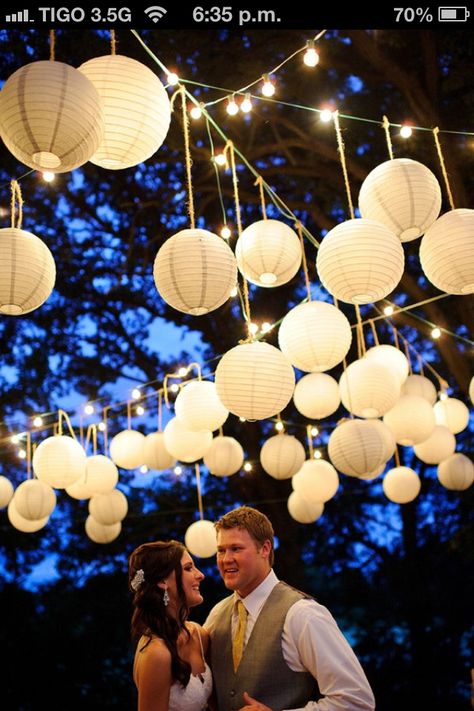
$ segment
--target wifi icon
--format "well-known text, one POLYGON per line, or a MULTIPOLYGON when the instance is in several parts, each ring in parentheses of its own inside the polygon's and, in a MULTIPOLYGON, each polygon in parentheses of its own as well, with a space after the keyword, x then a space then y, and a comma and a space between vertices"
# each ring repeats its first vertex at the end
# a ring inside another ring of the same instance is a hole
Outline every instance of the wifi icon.
POLYGON ((151 6, 144 10, 145 14, 155 23, 156 23, 165 15, 167 11, 165 8, 158 6, 151 6))

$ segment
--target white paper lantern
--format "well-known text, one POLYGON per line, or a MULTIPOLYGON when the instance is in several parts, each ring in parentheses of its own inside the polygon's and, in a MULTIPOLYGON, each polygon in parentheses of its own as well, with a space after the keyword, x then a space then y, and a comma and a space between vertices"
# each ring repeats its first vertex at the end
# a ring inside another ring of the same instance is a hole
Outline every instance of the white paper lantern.
POLYGON ((337 470, 349 476, 357 477, 373 471, 386 461, 385 458, 387 447, 386 441, 383 433, 373 420, 345 420, 333 430, 328 443, 328 453, 331 461, 337 470))
POLYGON ((141 432, 131 429, 123 430, 113 437, 110 443, 110 457, 116 465, 124 469, 131 470, 141 466, 144 462, 144 447, 145 437, 141 432))
POLYGON ((216 309, 227 301, 237 282, 237 269, 235 257, 232 251, 222 238, 206 230, 200 229, 184 229, 167 240, 158 251, 154 264, 154 277, 156 288, 163 299, 176 310, 192 315, 200 316, 216 309))
POLYGON ((401 395, 414 395, 425 398, 431 405, 434 405, 437 399, 437 392, 435 387, 431 380, 424 376, 415 374, 413 374, 408 376, 404 383, 402 384, 401 395))
POLYGON ((88 537, 94 542, 100 544, 105 544, 109 543, 117 538, 121 532, 122 526, 121 521, 110 525, 103 525, 99 523, 90 515, 89 515, 85 523, 85 530, 88 537))
POLYGON ((469 387, 469 396, 471 400, 472 404, 474 404, 474 375, 471 379, 469 387))
POLYGON ((80 500, 88 499, 95 494, 111 491, 117 485, 119 476, 117 467, 112 460, 105 456, 100 454, 87 457, 85 473, 83 477, 75 482, 70 486, 66 488, 66 493, 73 498, 80 500))
POLYGON ((381 475, 384 471, 387 463, 383 463, 378 467, 374 470, 363 475, 360 475, 358 478, 365 481, 371 481, 375 479, 381 475))
POLYGON ((0 312, 9 315, 21 315, 31 312, 43 304, 51 293, 55 283, 56 272, 55 263, 52 255, 45 243, 32 233, 16 228, 1 228, 0 233, 0 312))
POLYGON ((301 244, 298 235, 284 223, 273 219, 257 221, 244 229, 236 243, 235 250, 239 271, 251 282, 262 287, 277 287, 290 281, 297 272, 300 266, 302 258, 301 244))
POLYGON ((241 469, 244 461, 244 452, 241 445, 235 438, 226 436, 220 436, 213 439, 210 447, 204 456, 204 462, 210 473, 216 476, 221 477, 233 475, 241 469))
POLYGON ((103 494, 96 494, 90 499, 88 507, 91 515, 98 523, 107 526, 114 524, 123 520, 128 512, 128 502, 126 497, 118 488, 103 494))
POLYGON ((401 158, 384 162, 371 171, 362 184, 359 196, 359 206, 362 217, 372 219, 384 224, 396 234, 402 242, 413 240, 422 235, 438 217, 441 207, 441 191, 437 178, 425 165, 411 159, 401 158))
POLYGON ((0 93, 0 132, 6 146, 17 159, 36 170, 60 173, 72 170, 86 163, 98 148, 103 136, 104 128, 103 110, 98 92, 90 81, 78 70, 64 63, 53 61, 36 61, 20 68, 7 79, 0 93))
POLYGON ((235 415, 251 420, 259 420, 274 416, 283 410, 291 399, 294 390, 295 378, 293 368, 280 350, 264 342, 255 342, 236 346, 224 354, 216 368, 215 381, 219 397, 227 409, 235 415))
POLYGON ((206 430, 196 431, 188 430, 176 416, 170 420, 167 424, 164 431, 164 441, 166 449, 177 459, 183 462, 189 463, 194 462, 200 459, 206 454, 210 447, 212 442, 212 433, 206 430))
POLYGON ((396 347, 386 344, 382 344, 370 348, 366 352, 364 357, 368 359, 372 362, 376 362, 387 367, 396 374, 399 380, 400 384, 404 383, 409 373, 409 364, 406 356, 396 347))
POLYGON ((154 154, 162 144, 168 132, 171 115, 170 102, 165 88, 154 72, 143 64, 126 56, 112 54, 94 58, 81 65, 79 69, 92 83, 98 92, 104 112, 105 127, 102 142, 90 160, 94 164, 110 169, 121 169, 130 167, 146 160, 154 154))
POLYGON ((383 490, 387 498, 393 502, 401 504, 407 503, 413 501, 419 494, 421 487, 421 483, 417 474, 413 469, 403 466, 399 466, 388 471, 383 480, 383 490))
POLYGON ((20 516, 16 509, 14 499, 13 497, 8 505, 7 512, 8 518, 13 527, 22 532, 29 533, 36 532, 45 526, 49 520, 49 515, 39 520, 35 520, 31 521, 20 516))
POLYGON ((12 498, 14 493, 14 489, 12 484, 9 479, 3 476, 0 476, 0 509, 6 507, 9 503, 12 498))
POLYGON ((352 333, 349 321, 341 311, 331 304, 320 301, 312 301, 297 306, 289 311, 283 319, 279 329, 278 338, 281 350, 292 364, 303 371, 318 372, 329 370, 343 360, 351 345, 352 333))
POLYGON ((213 523, 208 520, 199 520, 190 525, 186 531, 185 536, 185 545, 191 554, 202 558, 206 558, 215 555, 217 549, 216 538, 216 532, 213 523))
POLYGON ((161 471, 172 468, 176 463, 176 458, 168 452, 165 445, 164 436, 163 432, 155 432, 147 435, 145 438, 143 454, 144 463, 149 469, 161 471))
POLYGON ((50 516, 56 505, 56 496, 51 486, 37 479, 31 479, 22 482, 15 491, 14 498, 16 510, 21 517, 30 521, 35 521, 50 516))
POLYGON ((192 430, 207 430, 214 431, 220 428, 228 418, 229 412, 223 405, 218 396, 215 383, 201 380, 185 384, 181 389, 175 401, 175 411, 176 415, 187 429, 192 430))
POLYGON ((433 406, 436 424, 443 425, 449 429, 454 434, 461 432, 467 427, 469 420, 469 411, 466 405, 460 399, 448 398, 439 401, 433 406))
POLYGON ((455 453, 439 464, 437 471, 438 479, 443 486, 450 490, 460 491, 465 490, 471 486, 474 481, 474 466, 470 459, 461 453, 455 453))
POLYGON ((454 435, 450 432, 448 428, 442 425, 436 425, 432 433, 428 439, 414 446, 414 451, 417 457, 422 461, 428 464, 437 464, 446 459, 454 453, 456 445, 456 441, 454 435))
POLYGON ((474 292, 474 209, 455 209, 441 216, 427 231, 422 240, 420 248, 420 259, 423 270, 429 281, 442 291, 452 294, 469 294, 474 292))
POLYGON ((362 219, 353 219, 340 224, 328 232, 320 245, 317 256, 317 270, 322 283, 329 292, 338 299, 347 303, 364 304, 378 301, 388 295, 399 284, 404 268, 404 252, 399 239, 393 232, 383 225, 372 220, 362 219))
POLYGON ((339 381, 339 386, 342 402, 348 411, 360 417, 371 418, 379 417, 392 408, 400 396, 400 385, 397 376, 388 368, 376 362, 365 359, 361 359, 353 362, 345 369, 339 381))
POLYGON ((39 479, 54 488, 64 489, 84 476, 86 464, 86 455, 81 445, 70 437, 61 435, 49 437, 41 442, 34 452, 32 462, 34 472, 39 479))
POLYGON ((293 491, 288 498, 287 507, 291 517, 299 523, 307 524, 312 523, 319 519, 323 513, 324 509, 324 504, 321 502, 311 502, 300 495, 297 491, 293 491))
POLYGON ((323 460, 316 461, 315 459, 305 461, 300 469, 292 478, 292 484, 293 488, 301 497, 306 499, 311 502, 326 502, 334 496, 339 486, 339 478, 335 469, 330 463, 323 460))
POLYGON ((340 396, 338 383, 335 379, 325 373, 311 373, 301 378, 296 384, 293 398, 296 409, 305 417, 311 420, 317 420, 322 419, 334 413, 338 408, 340 404, 340 396))
POLYGON ((384 415, 383 420, 386 425, 390 428, 394 435, 397 443, 406 446, 412 446, 426 440, 432 433, 436 423, 433 409, 425 399, 417 396, 403 395, 398 401, 392 409, 384 415))
POLYGON ((260 461, 263 468, 269 475, 276 479, 280 480, 290 478, 299 471, 305 460, 305 451, 303 446, 300 441, 293 436, 283 433, 279 433, 266 441, 262 447, 260 453, 260 461))

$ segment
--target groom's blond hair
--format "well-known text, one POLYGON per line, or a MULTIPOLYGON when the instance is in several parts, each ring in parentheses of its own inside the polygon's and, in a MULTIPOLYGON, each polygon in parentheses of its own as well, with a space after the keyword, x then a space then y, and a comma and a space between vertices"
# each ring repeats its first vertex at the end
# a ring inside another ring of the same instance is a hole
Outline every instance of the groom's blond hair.
POLYGON ((247 530, 250 535, 260 548, 267 539, 271 544, 271 550, 269 556, 269 563, 272 568, 274 561, 274 531, 271 523, 267 516, 261 512, 251 507, 245 506, 241 506, 229 512, 220 518, 215 524, 216 533, 223 529, 226 530, 237 528, 247 530))

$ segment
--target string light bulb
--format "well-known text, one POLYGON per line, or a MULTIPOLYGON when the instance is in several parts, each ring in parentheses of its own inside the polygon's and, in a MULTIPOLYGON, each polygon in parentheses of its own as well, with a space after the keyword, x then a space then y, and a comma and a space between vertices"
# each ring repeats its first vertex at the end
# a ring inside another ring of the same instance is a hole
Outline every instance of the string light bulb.
POLYGON ((437 327, 434 327, 431 332, 431 336, 433 339, 437 339, 440 338, 441 334, 441 330, 437 327))
POLYGON ((144 474, 146 474, 148 471, 148 467, 146 465, 142 465, 140 468, 140 472, 144 474))
POLYGON ((55 180, 56 174, 52 172, 48 171, 43 171, 42 173, 42 177, 45 182, 52 182, 55 180))
POLYGON ((142 416, 145 412, 145 410, 143 406, 139 405, 136 408, 136 413, 138 416, 142 416))
POLYGON ((179 80, 179 76, 174 72, 170 72, 167 76, 167 82, 170 86, 174 86, 178 84, 179 80))
POLYGON ((448 398, 448 394, 444 391, 440 391, 439 394, 439 400, 442 401, 446 400, 448 398))
POLYGON ((309 67, 314 67, 318 64, 319 60, 319 55, 315 48, 314 44, 314 40, 308 40, 307 42, 306 49, 305 53, 303 57, 304 64, 309 67))
POLYGON ((240 108, 243 113, 249 113, 252 109, 252 104, 251 97, 250 93, 246 93, 244 99, 241 104, 240 108))
POLYGON ((36 416, 33 420, 33 425, 36 427, 41 427, 43 424, 43 420, 40 416, 36 416))
POLYGON ((256 335, 257 334, 259 330, 259 326, 256 324, 252 322, 249 326, 249 330, 252 335, 256 335))
POLYGON ((11 443, 16 445, 17 444, 19 443, 20 439, 18 435, 15 435, 11 437, 11 443))
POLYGON ((412 129, 409 125, 404 125, 401 127, 400 134, 401 137, 406 139, 411 137, 412 133, 412 129))
POLYGON ((244 417, 239 417, 239 421, 242 422, 246 422, 246 418, 244 417))
POLYGON ((176 476, 180 476, 182 474, 182 470, 183 471, 181 466, 177 465, 174 469, 174 473, 176 476))
POLYGON ((250 462, 246 462, 243 467, 243 469, 247 472, 253 471, 252 470, 252 464, 250 462))
POLYGON ((90 404, 86 404, 84 408, 84 412, 86 415, 90 415, 94 414, 94 407, 93 405, 89 403, 90 404))
POLYGON ((284 427, 284 425, 282 421, 277 421, 275 425, 275 429, 279 432, 283 431, 284 427))
POLYGON ((235 287, 231 290, 230 295, 230 297, 236 297, 238 293, 238 289, 239 288, 235 287))
POLYGON ((227 161, 226 157, 224 153, 219 153, 214 155, 214 161, 217 165, 222 166, 226 165, 227 161))
POLYGON ((194 105, 191 109, 190 112, 190 116, 195 120, 199 120, 202 116, 202 109, 198 106, 194 105))
POLYGON ((220 234, 222 238, 227 240, 228 239, 231 237, 231 231, 228 226, 225 225, 222 229, 221 228, 220 234))
POLYGON ((314 459, 320 459, 322 458, 322 454, 320 450, 316 449, 313 454, 314 459))
POLYGON ((261 326, 261 329, 262 333, 266 333, 270 331, 273 327, 271 323, 267 322, 263 322, 261 326))
POLYGON ((179 385, 175 383, 171 385, 170 389, 172 393, 176 393, 179 392, 179 385))
POLYGON ((264 96, 270 98, 275 94, 275 85, 270 79, 268 74, 264 74, 262 78, 263 79, 263 83, 261 91, 264 96))
POLYGON ((329 109, 323 109, 321 110, 320 111, 320 120, 323 122, 327 123, 331 121, 332 119, 333 112, 329 109))
POLYGON ((179 376, 182 377, 186 376, 188 372, 188 368, 183 366, 179 368, 178 373, 179 376))
POLYGON ((314 427, 311 428, 311 435, 312 437, 316 437, 319 433, 319 432, 318 428, 314 426, 314 427))
POLYGON ((391 316, 394 312, 394 307, 390 305, 388 306, 386 306, 383 311, 385 316, 391 316))
POLYGON ((232 116, 236 115, 239 111, 239 106, 236 102, 234 96, 233 96, 229 98, 226 108, 227 113, 232 116))
POLYGON ((134 388, 132 391, 132 398, 136 400, 140 399, 141 397, 141 392, 138 388, 134 388))
POLYGON ((25 459, 27 455, 25 450, 20 449, 18 452, 18 455, 20 459, 25 459))
POLYGON ((104 422, 100 422, 98 425, 98 430, 102 432, 104 432, 106 429, 106 424, 104 422))

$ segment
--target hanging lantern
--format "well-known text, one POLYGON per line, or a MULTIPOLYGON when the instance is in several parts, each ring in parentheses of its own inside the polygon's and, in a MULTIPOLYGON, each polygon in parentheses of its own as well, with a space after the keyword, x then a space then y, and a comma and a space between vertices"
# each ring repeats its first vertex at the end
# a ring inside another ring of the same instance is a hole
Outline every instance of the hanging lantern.
POLYGON ((471 400, 472 404, 474 404, 474 375, 471 379, 469 387, 469 396, 471 400))
POLYGON ((469 294, 474 292, 474 209, 456 209, 442 215, 427 231, 421 242, 420 251, 420 259, 423 270, 429 281, 442 291, 452 294, 469 294))
POLYGON ((397 443, 406 446, 411 446, 425 441, 432 433, 436 423, 433 409, 425 399, 420 397, 415 396, 403 395, 398 401, 392 409, 384 415, 383 420, 393 433, 397 443))
POLYGON ((237 282, 237 271, 236 262, 233 252, 223 239, 204 229, 184 229, 167 240, 158 251, 154 264, 154 278, 156 287, 163 300, 177 310, 191 315, 200 316, 216 309, 227 301, 237 282))
POLYGON ((323 460, 315 461, 314 459, 305 461, 300 469, 292 478, 292 484, 293 488, 302 498, 306 499, 310 502, 318 502, 322 503, 326 502, 334 496, 339 486, 339 478, 335 469, 330 463, 323 460))
POLYGON ((113 170, 132 167, 150 158, 162 144, 168 132, 171 115, 170 102, 165 88, 154 72, 140 62, 125 56, 113 54, 94 58, 81 65, 78 70, 87 77, 98 92, 104 112, 104 136, 98 148, 90 159, 92 163, 113 170))
POLYGON ((221 402, 218 396, 215 384, 215 382, 199 381, 187 383, 180 391, 175 402, 175 411, 176 415, 187 429, 192 430, 205 430, 214 431, 220 428, 227 419, 229 412, 221 402))
POLYGON ((350 348, 352 337, 351 327, 345 315, 337 308, 331 304, 320 301, 311 301, 297 306, 289 311, 283 319, 279 329, 278 337, 280 349, 292 364, 303 371, 312 372, 320 372, 330 369, 342 361, 350 348))
POLYGON ((210 447, 212 442, 212 432, 205 430, 198 431, 192 430, 188 430, 177 417, 173 417, 167 424, 164 431, 164 441, 167 451, 180 461, 188 463, 194 462, 200 459, 206 454, 210 447))
POLYGON ((99 147, 104 131, 104 119, 100 98, 93 84, 78 70, 64 63, 53 61, 36 61, 20 68, 7 79, 0 93, 0 133, 7 148, 19 161, 36 170, 63 173, 74 169, 86 163, 99 147))
POLYGON ((305 417, 311 420, 320 420, 334 413, 338 408, 340 404, 340 396, 338 383, 335 379, 325 373, 311 373, 304 376, 297 382, 294 393, 293 398, 296 409, 305 417))
POLYGON ((265 342, 255 342, 236 346, 224 354, 216 368, 215 382, 220 400, 229 411, 238 416, 251 420, 259 420, 274 416, 283 410, 291 399, 294 390, 295 378, 293 369, 281 351, 265 342))
POLYGON ((215 555, 217 549, 216 538, 216 532, 212 521, 206 520, 199 520, 190 525, 187 529, 185 535, 185 545, 191 554, 202 558, 206 558, 215 555))
POLYGON ((143 456, 144 463, 149 469, 161 471, 172 468, 176 463, 176 458, 168 452, 165 445, 164 436, 163 432, 154 432, 145 437, 143 456))
POLYGON ((144 462, 144 453, 143 453, 145 437, 141 432, 132 429, 128 429, 120 432, 114 436, 110 443, 110 457, 116 465, 124 469, 131 470, 141 466, 144 462))
POLYGON ((80 500, 88 499, 95 494, 106 493, 114 489, 118 482, 119 474, 116 466, 112 460, 103 455, 95 455, 87 457, 85 473, 83 477, 75 482, 70 486, 66 488, 66 493, 73 498, 80 500))
POLYGON ((3 476, 0 476, 0 509, 6 507, 9 503, 12 498, 14 493, 14 489, 12 484, 9 479, 3 476))
POLYGON ((404 268, 404 253, 399 239, 393 232, 383 225, 372 220, 362 219, 353 219, 340 224, 328 232, 324 238, 317 254, 317 270, 322 283, 329 292, 338 299, 347 303, 362 304, 375 302, 387 296, 399 284, 404 268))
POLYGON ((401 158, 384 162, 371 171, 362 184, 359 196, 359 206, 362 217, 380 222, 396 234, 402 242, 411 241, 422 235, 438 217, 441 207, 441 191, 437 178, 425 165, 411 159, 401 158))
POLYGON ((414 446, 414 451, 417 457, 422 461, 428 464, 438 464, 455 452, 456 442, 454 435, 450 432, 448 428, 442 425, 436 425, 432 433, 428 439, 414 446))
POLYGON ((235 252, 239 270, 247 280, 261 287, 277 287, 290 281, 295 275, 300 267, 302 258, 302 250, 298 235, 284 223, 273 219, 257 221, 244 229, 236 243, 235 252))
POLYGON ((443 486, 450 490, 460 491, 465 490, 471 486, 474 481, 474 465, 468 457, 461 453, 455 453, 439 464, 437 471, 438 479, 443 486))
POLYGON ((342 402, 348 411, 358 416, 366 418, 377 418, 392 408, 400 396, 400 385, 396 375, 388 368, 374 361, 361 359, 353 362, 345 369, 339 381, 339 386, 342 402))
POLYGON ((421 483, 417 473, 412 469, 404 466, 400 466, 389 470, 383 480, 383 490, 387 498, 391 501, 396 503, 403 504, 413 501, 419 494, 421 487, 421 483))
POLYGON ((103 494, 96 494, 90 499, 88 508, 91 515, 98 523, 105 526, 109 526, 123 520, 128 512, 128 502, 126 497, 118 488, 103 494))
POLYGON ((110 525, 103 525, 99 523, 90 515, 89 515, 85 523, 85 530, 88 537, 94 542, 100 544, 105 544, 109 543, 117 538, 121 532, 122 526, 121 521, 110 525))
POLYGON ((244 461, 244 452, 239 442, 234 437, 220 436, 213 439, 210 447, 204 456, 204 462, 210 473, 216 476, 221 477, 233 475, 241 469, 244 461))
POLYGON ((425 398, 431 405, 434 405, 437 399, 437 392, 435 387, 431 380, 424 376, 413 374, 408 376, 404 383, 402 384, 401 395, 414 395, 425 398))
POLYGON ((328 443, 328 453, 331 461, 337 470, 349 476, 357 477, 373 471, 386 461, 385 457, 387 446, 384 435, 378 426, 373 423, 377 421, 365 420, 345 420, 333 430, 328 443))
POLYGON ((381 365, 387 367, 396 374, 400 384, 404 383, 409 373, 409 364, 405 355, 397 348, 393 346, 384 344, 373 347, 367 350, 364 357, 368 359, 372 362, 377 362, 381 365))
POLYGON ((35 521, 50 516, 56 505, 56 496, 51 486, 37 479, 31 479, 22 482, 15 491, 14 498, 15 506, 16 510, 21 517, 30 521, 35 521))
POLYGON ((14 499, 13 497, 8 505, 7 512, 8 518, 13 527, 22 532, 29 533, 36 532, 45 526, 49 520, 49 515, 41 519, 32 521, 24 518, 17 512, 15 505, 14 499))
POLYGON ((39 479, 54 488, 64 489, 84 476, 86 464, 86 457, 83 447, 75 440, 70 437, 61 435, 49 437, 41 442, 34 452, 32 462, 34 472, 39 479))
POLYGON ((438 401, 433 408, 436 421, 436 424, 443 425, 449 429, 454 434, 460 433, 467 427, 469 420, 469 411, 466 405, 460 399, 448 398, 438 401))
POLYGON ((374 470, 363 475, 359 475, 359 479, 366 481, 371 481, 375 479, 383 473, 385 469, 387 463, 383 463, 378 467, 374 470))
POLYGON ((263 445, 260 452, 260 461, 263 468, 273 478, 281 480, 290 478, 299 471, 305 460, 305 451, 303 446, 300 441, 293 436, 284 433, 281 433, 269 438, 263 445))
POLYGON ((324 504, 321 502, 311 502, 300 495, 297 491, 293 491, 290 495, 287 502, 287 507, 291 517, 299 523, 307 524, 312 523, 319 519, 323 513, 324 509, 324 504))

